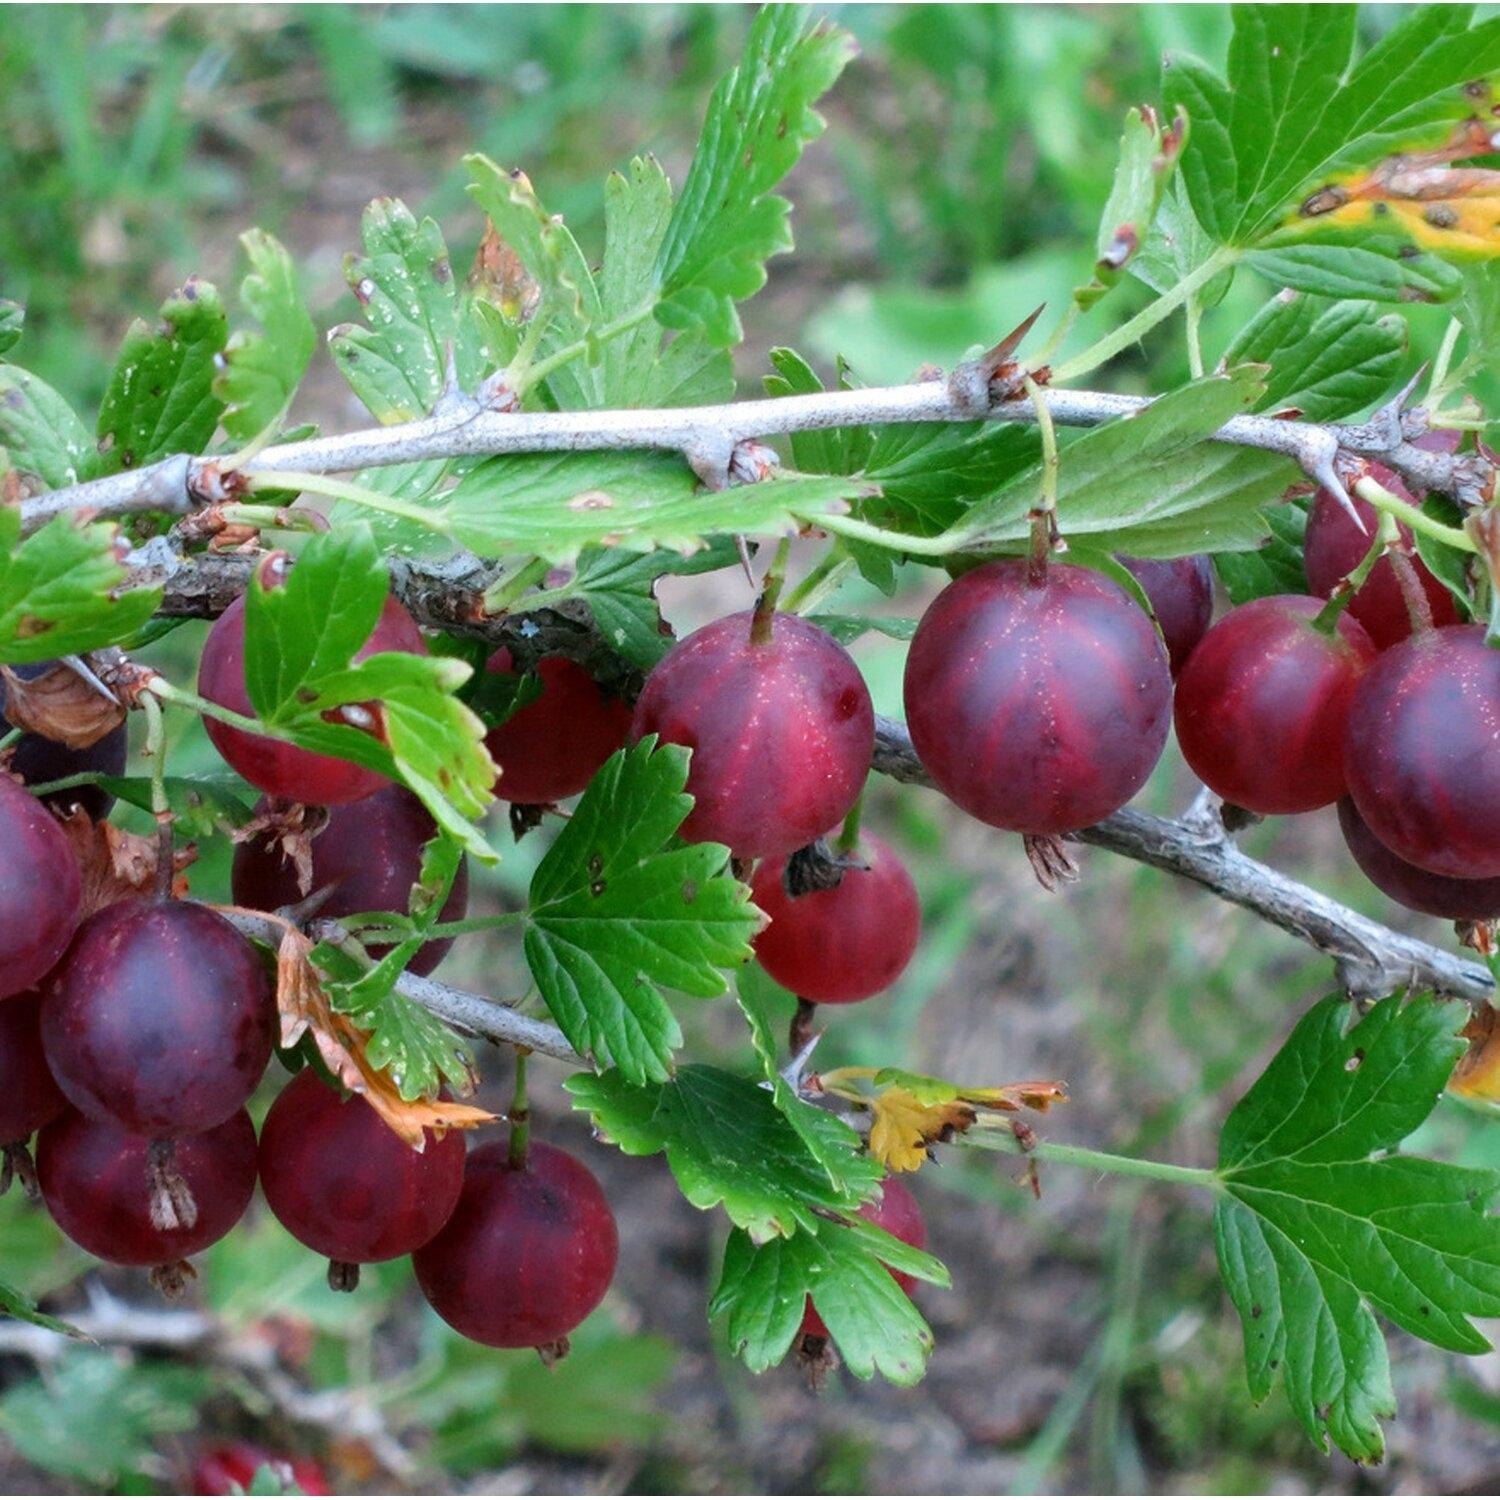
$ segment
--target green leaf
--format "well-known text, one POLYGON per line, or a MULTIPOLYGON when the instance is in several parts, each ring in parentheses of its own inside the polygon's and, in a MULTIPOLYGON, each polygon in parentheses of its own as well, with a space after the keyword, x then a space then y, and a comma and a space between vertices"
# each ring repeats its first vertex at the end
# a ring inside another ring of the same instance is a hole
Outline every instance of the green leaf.
POLYGON ((844 499, 869 487, 838 476, 781 476, 720 492, 704 491, 689 466, 677 455, 628 451, 497 456, 475 467, 451 492, 434 522, 462 545, 485 557, 535 553, 557 563, 571 562, 585 546, 605 545, 639 553, 664 547, 691 554, 709 537, 736 534, 786 534, 798 530, 801 522, 844 507, 844 499))
MULTIPOLYGON (((607 408, 650 407, 725 402, 734 395, 733 364, 727 350, 713 348, 699 333, 682 334, 663 346, 662 327, 652 317, 603 344, 598 404, 607 408)), ((605 186, 605 253, 598 279, 601 319, 607 324, 653 307, 657 295, 656 258, 672 212, 672 194, 666 174, 653 158, 634 158, 624 174, 612 172, 605 186)))
POLYGON ((34 476, 46 490, 59 489, 72 485, 87 477, 97 454, 86 428, 63 397, 40 378, 14 366, 0 365, 0 446, 8 452, 10 463, 21 474, 34 476))
MULTIPOLYGON (((1215 249, 1214 241, 1199 224, 1189 200, 1183 176, 1180 170, 1163 198, 1145 243, 1130 264, 1132 275, 1159 294, 1167 292, 1206 262, 1215 249)), ((1230 285, 1234 273, 1231 267, 1212 279, 1199 294, 1199 302, 1205 308, 1216 306, 1230 285)))
POLYGON ((693 803, 685 792, 688 752, 647 739, 613 756, 595 777, 532 879, 524 941, 527 963, 552 1015, 577 1051, 618 1069, 632 1084, 667 1078, 682 1034, 661 989, 709 999, 728 989, 723 970, 746 962, 759 919, 746 887, 728 872, 729 851, 718 844, 673 845, 675 833, 693 803))
POLYGON ((700 329, 710 344, 723 348, 739 341, 743 334, 734 304, 754 294, 765 283, 765 260, 792 247, 788 203, 771 192, 825 127, 813 104, 830 88, 854 52, 848 34, 811 19, 799 5, 767 5, 756 14, 740 64, 714 89, 698 147, 658 252, 656 275, 661 294, 656 316, 664 325, 681 330, 700 329))
POLYGON ((77 1339, 85 1339, 85 1335, 73 1325, 40 1311, 32 1298, 0 1279, 0 1316, 11 1318, 77 1339))
MULTIPOLYGON (((853 475, 860 472, 867 464, 875 439, 873 431, 863 427, 825 429, 792 434, 790 440, 795 466, 806 473, 853 475)), ((764 378, 766 394, 772 397, 823 392, 825 386, 804 358, 791 348, 773 348, 768 356, 777 374, 764 378)), ((855 388, 848 367, 839 360, 837 389, 846 390, 855 388)))
POLYGON ((1116 285, 1146 239, 1178 161, 1190 125, 1185 114, 1179 112, 1171 128, 1164 128, 1153 111, 1132 109, 1127 112, 1113 185, 1102 213, 1096 241, 1097 258, 1090 283, 1075 289, 1074 299, 1080 309, 1090 309, 1116 285))
MULTIPOLYGON (((1475 564, 1474 554, 1462 551, 1424 532, 1413 532, 1419 557, 1436 578, 1446 586, 1455 599, 1462 620, 1473 617, 1471 566, 1475 564)), ((1435 493, 1427 495, 1421 507, 1424 512, 1445 526, 1462 529, 1466 517, 1458 504, 1449 497, 1435 493)))
MULTIPOLYGON (((516 253, 537 285, 538 301, 530 321, 546 329, 537 349, 542 354, 591 339, 601 320, 599 291, 580 248, 560 216, 546 212, 526 175, 519 170, 507 172, 482 154, 465 158, 470 177, 469 192, 505 243, 516 253)), ((568 410, 602 406, 600 371, 590 349, 590 360, 575 359, 558 367, 546 381, 556 405, 568 410)))
POLYGON ((99 1487, 113 1485, 121 1474, 151 1460, 156 1442, 167 1435, 191 1431, 197 1422, 197 1404, 208 1392, 207 1372, 150 1360, 126 1361, 107 1351, 74 1349, 42 1378, 28 1379, 13 1385, 0 1400, 0 1430, 27 1461, 57 1474, 69 1476, 99 1487))
POLYGON ((848 1200, 864 1203, 875 1195, 883 1174, 881 1164, 865 1150, 863 1138, 854 1128, 831 1113, 801 1098, 781 1074, 776 1032, 785 1032, 785 1015, 774 1029, 770 1016, 778 996, 796 1004, 757 964, 742 969, 737 986, 737 998, 750 1026, 754 1049, 775 1105, 802 1140, 804 1147, 826 1174, 833 1189, 848 1200))
POLYGON ((1491 260, 1465 268, 1461 299, 1454 311, 1463 325, 1467 340, 1467 356, 1475 359, 1482 367, 1493 371, 1500 367, 1500 261, 1491 260))
MULTIPOLYGON (((1101 536, 1110 550, 1141 556, 1172 555, 1167 542, 1188 552, 1219 546, 1224 532, 1239 545, 1248 521, 1254 535, 1264 530, 1254 512, 1280 495, 1295 473, 1287 461, 1271 455, 1203 441, 1225 421, 1250 407, 1261 395, 1260 371, 1245 368, 1201 379, 1159 398, 1128 420, 1106 424, 1069 441, 1062 450, 1058 491, 1058 516, 1064 535, 1101 536)), ((1021 543, 1029 535, 1029 515, 1040 495, 1041 467, 1038 462, 1006 482, 996 493, 972 508, 948 533, 957 548, 1021 543)))
POLYGON ((21 338, 24 324, 24 309, 22 305, 10 299, 0 298, 0 354, 6 354, 21 338))
POLYGON ((1164 68, 1164 91, 1169 105, 1187 109, 1194 130, 1182 166, 1194 209, 1204 228, 1220 243, 1252 245, 1313 190, 1395 152, 1439 144, 1475 107, 1464 86, 1500 70, 1500 20, 1469 28, 1473 7, 1462 5, 1421 6, 1353 63, 1357 11, 1353 5, 1237 5, 1225 79, 1191 57, 1170 57, 1164 68))
POLYGON ((162 598, 160 588, 120 589, 127 575, 116 554, 117 528, 110 523, 87 523, 77 512, 61 514, 24 540, 20 539, 20 514, 15 508, 0 506, 0 663, 27 663, 95 649, 124 640, 148 620, 162 598))
POLYGON ((224 407, 215 390, 218 363, 227 339, 227 317, 215 287, 193 276, 162 305, 156 325, 137 318, 127 330, 100 407, 97 452, 91 465, 91 477, 137 468, 177 453, 199 454, 209 447, 224 407))
POLYGON ((602 636, 631 664, 647 671, 672 647, 672 637, 665 631, 654 589, 662 575, 693 575, 731 565, 737 560, 734 542, 724 537, 688 557, 664 550, 642 554, 607 548, 591 548, 579 555, 577 571, 566 589, 584 600, 602 636))
POLYGON ((298 288, 294 266, 284 245, 265 232, 254 228, 239 237, 251 267, 240 286, 240 298, 247 311, 260 323, 263 331, 238 330, 230 339, 224 353, 224 366, 215 381, 214 392, 224 404, 223 425, 231 440, 246 444, 282 419, 314 353, 317 333, 298 288))
POLYGON ((878 616, 861 616, 826 613, 816 613, 806 617, 845 646, 872 631, 898 641, 912 640, 919 622, 913 618, 878 616))
POLYGON ((413 420, 429 413, 446 387, 450 348, 461 387, 472 391, 483 373, 477 321, 468 313, 459 296, 446 244, 436 223, 428 217, 418 221, 398 199, 376 199, 366 208, 362 228, 365 255, 347 257, 344 274, 371 327, 344 323, 329 332, 329 351, 357 396, 382 425, 413 420))
POLYGON ((1463 1047, 1457 1033, 1463 1008, 1425 998, 1384 1000, 1351 1028, 1346 1005, 1333 996, 1311 1010, 1226 1122, 1221 1138, 1216 1225, 1220 1269, 1243 1322, 1250 1393, 1263 1401, 1280 1373, 1295 1415, 1320 1447, 1329 1435, 1352 1458, 1374 1462, 1384 1452, 1380 1420, 1395 1413, 1386 1352, 1374 1313, 1438 1347, 1474 1354, 1490 1347, 1469 1318, 1500 1316, 1500 1226, 1488 1211, 1500 1190, 1500 1174, 1396 1154, 1401 1143, 1429 1116, 1463 1047))
POLYGON ((743 1231, 732 1232, 726 1244, 720 1281, 710 1305, 710 1316, 726 1317, 729 1344, 752 1371, 760 1372, 783 1360, 800 1328, 807 1300, 811 1296, 845 1364, 858 1379, 869 1379, 877 1372, 895 1385, 910 1386, 921 1380, 934 1340, 923 1317, 886 1267, 896 1263, 905 1273, 945 1285, 946 1271, 930 1257, 904 1246, 879 1230, 823 1222, 815 1235, 803 1234, 758 1245, 743 1231))
MULTIPOLYGON (((163 780, 164 789, 179 831, 190 837, 206 837, 242 826, 253 816, 253 805, 245 796, 248 790, 243 782, 234 776, 202 777, 167 776, 163 780)), ((152 780, 145 776, 115 776, 90 774, 88 780, 119 800, 148 812, 152 810, 152 780)))
POLYGON ((1216 554, 1212 560, 1232 604, 1238 605, 1260 597, 1289 593, 1306 594, 1307 584, 1303 560, 1303 539, 1307 521, 1307 511, 1304 503, 1290 502, 1268 507, 1263 514, 1272 534, 1265 544, 1255 551, 1216 554))
POLYGON ((1461 272, 1432 255, 1412 253, 1409 247, 1387 237, 1360 234, 1358 244, 1302 244, 1254 251, 1246 260, 1251 267, 1275 285, 1324 297, 1364 299, 1394 303, 1450 301, 1462 286, 1461 272))
POLYGON ((1297 409, 1307 421, 1324 422, 1349 417, 1373 405, 1391 391, 1401 371, 1407 345, 1406 321, 1395 315, 1378 316, 1370 303, 1328 301, 1285 291, 1270 300, 1238 333, 1223 358, 1230 367, 1245 363, 1270 367, 1265 390, 1256 407, 1265 411, 1297 409))
POLYGON ((386 569, 368 526, 353 524, 312 537, 280 586, 269 589, 257 574, 246 592, 245 685, 261 722, 307 749, 356 762, 406 784, 424 803, 439 825, 483 861, 497 858, 469 819, 479 816, 491 800, 495 770, 483 746, 484 724, 456 695, 473 670, 458 658, 385 651, 354 661, 378 622, 390 586, 386 569), (357 727, 336 711, 354 705, 373 732, 357 727))
POLYGON ((565 1083, 578 1108, 591 1116, 596 1130, 630 1156, 663 1153, 685 1197, 699 1210, 719 1207, 756 1243, 784 1236, 811 1236, 820 1230, 819 1212, 854 1212, 860 1199, 837 1188, 767 1090, 756 1082, 710 1066, 693 1064, 682 1067, 671 1082, 640 1085, 629 1082, 618 1069, 599 1074, 578 1073, 565 1083))
MULTIPOLYGON (((328 944, 319 944, 310 957, 323 976, 325 990, 335 1011, 349 1016, 369 1037, 367 1054, 372 1064, 391 1078, 404 1100, 434 1097, 445 1082, 466 1093, 475 1075, 472 1055, 466 1043, 430 1010, 392 989, 402 965, 398 963, 392 973, 385 963, 368 970, 355 958, 328 944), (380 970, 380 979, 371 978, 380 970)), ((400 949, 421 947, 420 938, 400 949)))

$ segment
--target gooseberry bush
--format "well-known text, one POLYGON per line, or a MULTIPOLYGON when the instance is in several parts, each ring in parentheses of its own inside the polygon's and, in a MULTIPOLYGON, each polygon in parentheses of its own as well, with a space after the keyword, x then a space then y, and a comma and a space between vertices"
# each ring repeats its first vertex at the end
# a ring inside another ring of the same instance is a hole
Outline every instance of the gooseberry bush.
MULTIPOLYGON (((789 348, 772 352, 765 399, 733 400, 742 308, 793 241, 780 182, 824 129, 816 108, 852 54, 848 36, 799 8, 768 6, 714 97, 681 186, 644 156, 604 184, 605 242, 586 253, 520 169, 468 158, 477 258, 455 266, 438 225, 388 198, 371 204, 346 273, 364 320, 327 331, 326 351, 371 416, 364 430, 321 436, 292 417, 319 340, 286 249, 252 229, 236 313, 200 278, 129 328, 93 428, 21 363, 0 363, 0 649, 8 726, 0 801, 0 1133, 12 1175, 84 1250, 180 1290, 194 1254, 235 1229, 259 1184, 270 1211, 350 1291, 362 1266, 410 1254, 421 1295, 463 1336, 558 1357, 612 1282, 616 1220, 590 1163, 531 1135, 528 1071, 553 1065, 604 1149, 662 1158, 690 1204, 728 1220, 712 1316, 752 1371, 790 1359, 911 1384, 933 1346, 919 1304, 949 1277, 906 1183, 939 1150, 978 1149, 1145 1178, 1208 1195, 1255 1398, 1279 1388, 1314 1442, 1375 1461, 1395 1403, 1382 1322, 1459 1354, 1488 1347, 1472 1319, 1500 1315, 1499 1176, 1403 1152, 1446 1088, 1482 1107, 1497 1096, 1489 970, 1500 883, 1500 520, 1484 396, 1500 342, 1492 154, 1500 140, 1500 25, 1458 5, 1422 8, 1361 51, 1351 7, 1240 7, 1225 75, 1186 55, 1167 58, 1158 100, 1127 111, 1089 280, 1017 329, 978 330, 972 358, 898 388, 868 388, 844 365, 831 389, 789 348), (1339 991, 1311 1006, 1225 1120, 1215 1166, 1165 1163, 1047 1139, 1062 1084, 920 1077, 889 1056, 820 1073, 815 1043, 848 1004, 879 1004, 920 943, 920 901, 897 848, 861 817, 871 771, 934 787, 1053 888, 1074 879, 1080 840, 1213 889, 1338 959, 1339 991), (1356 865, 1398 903, 1459 924, 1452 944, 1398 934, 1246 858, 1229 830, 1335 804, 1356 865), (553 825, 523 910, 467 917, 468 868, 501 859, 495 803, 518 836, 553 825), (1080 383, 1146 338, 1182 334, 1189 377, 1174 389, 1127 397, 1080 383), (517 941, 533 988, 519 999, 473 994, 431 977, 450 948, 517 941), (657 582, 734 564, 731 611, 679 641, 660 616, 657 582), (904 724, 879 717, 847 643, 869 628, 909 638, 904 724), (755 1066, 742 1072, 685 1057, 681 1008, 738 1003, 755 1066), (1126 808, 1162 758, 1174 721, 1183 755, 1209 791, 1176 822, 1126 808), (190 617, 213 618, 194 683, 145 665, 152 643, 190 617), (1211 368, 1199 323, 1237 281, 1266 295, 1211 368), (226 770, 212 779, 173 770, 171 720, 200 715, 226 770), (892 593, 935 594, 916 622, 838 609, 849 579, 892 593), (212 839, 234 843, 232 903, 196 900, 192 853, 212 839), (1452 311, 1435 361, 1417 369, 1405 318, 1415 302, 1452 311), (480 1070, 512 1055, 508 1135, 472 1098, 480 1070), (1101 302, 1133 299, 1130 318, 1060 360, 1101 302), (107 821, 119 803, 154 814, 154 840, 107 821), (124 724, 135 716, 150 768, 126 769, 124 724), (247 1106, 270 1074, 275 1097, 257 1135, 247 1106)), ((2 304, 0 352, 24 356, 22 309, 2 304)), ((9 1315, 67 1326, 0 1285, 9 1315)))

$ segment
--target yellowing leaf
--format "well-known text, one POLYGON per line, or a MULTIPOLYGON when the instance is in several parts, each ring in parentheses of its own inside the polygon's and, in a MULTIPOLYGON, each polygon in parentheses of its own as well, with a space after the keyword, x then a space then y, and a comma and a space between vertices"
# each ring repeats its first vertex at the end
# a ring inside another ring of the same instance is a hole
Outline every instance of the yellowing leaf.
POLYGON ((1483 1003, 1473 1014, 1461 1033, 1471 1044, 1454 1069, 1449 1085, 1449 1091, 1468 1099, 1500 1103, 1500 1015, 1489 1003, 1483 1003))
POLYGON ((388 1127, 415 1150, 423 1150, 427 1129, 440 1136, 448 1129, 470 1129, 493 1121, 497 1117, 477 1107, 447 1100, 405 1100, 388 1074, 372 1065, 367 1054, 368 1037, 350 1018, 333 1010, 310 956, 314 945, 299 929, 287 923, 277 953, 277 1002, 281 1020, 281 1046, 292 1047, 310 1030, 324 1064, 344 1087, 363 1096, 388 1127))
POLYGON ((927 1158, 930 1144, 948 1140, 982 1123, 987 1115, 1013 1115, 1024 1109, 1047 1110, 1052 1103, 1067 1100, 1063 1084, 1053 1081, 1038 1081, 972 1089, 946 1080, 896 1069, 844 1068, 823 1075, 819 1081, 824 1091, 842 1096, 870 1111, 872 1118, 868 1149, 889 1171, 915 1172, 927 1158))
POLYGON ((1385 158, 1369 171, 1333 179, 1304 201, 1276 238, 1346 236, 1352 231, 1399 235, 1421 249, 1456 259, 1483 259, 1500 255, 1500 170, 1452 165, 1455 161, 1494 151, 1489 132, 1478 120, 1469 120, 1444 145, 1430 151, 1394 154, 1385 158))

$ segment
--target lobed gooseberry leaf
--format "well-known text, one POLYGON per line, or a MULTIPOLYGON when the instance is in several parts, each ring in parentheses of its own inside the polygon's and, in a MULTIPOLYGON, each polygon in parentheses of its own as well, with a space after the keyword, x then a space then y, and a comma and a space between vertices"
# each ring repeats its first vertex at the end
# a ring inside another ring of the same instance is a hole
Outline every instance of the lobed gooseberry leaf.
POLYGON ((286 248, 267 232, 254 228, 239 237, 251 267, 240 286, 240 301, 262 329, 235 331, 223 353, 223 367, 215 380, 214 393, 224 404, 223 427, 232 440, 245 444, 282 421, 316 348, 316 330, 298 288, 295 269, 286 248))
POLYGON ((31 476, 42 490, 66 488, 87 477, 95 457, 94 444, 84 424, 61 395, 42 379, 16 366, 0 365, 0 446, 8 452, 9 466, 23 476, 31 476))
POLYGON ((660 297, 655 316, 670 329, 700 330, 710 345, 724 347, 737 343, 743 334, 734 303, 752 296, 766 282, 765 260, 792 247, 789 203, 771 192, 825 127, 813 106, 836 80, 855 50, 848 33, 811 19, 802 6, 764 5, 753 21, 741 62, 715 87, 697 149, 659 248, 655 274, 660 297))
POLYGON ((0 663, 27 663, 100 648, 125 640, 149 619, 161 600, 160 588, 123 588, 128 574, 117 556, 117 527, 105 522, 88 522, 77 512, 62 513, 22 540, 20 511, 0 504, 0 663))
POLYGON ((1356 6, 1296 4, 1280 6, 1237 6, 1225 76, 1193 58, 1171 55, 1164 64, 1163 87, 1168 106, 1184 108, 1193 123, 1181 168, 1193 207, 1203 228, 1220 244, 1251 246, 1263 240, 1311 193, 1397 153, 1437 147, 1476 112, 1476 97, 1491 98, 1494 76, 1500 69, 1500 19, 1471 26, 1471 5, 1420 7, 1355 60, 1356 6))
MULTIPOLYGON (((394 953, 372 969, 328 942, 314 948, 311 955, 332 1011, 348 1017, 364 1035, 364 1053, 370 1065, 388 1078, 402 1101, 432 1100, 446 1083, 462 1094, 470 1091, 475 1075, 473 1056, 465 1041, 429 1009, 393 989, 401 967, 388 964, 394 953)), ((412 951, 421 946, 420 939, 411 945, 412 951)))
POLYGON ((1350 1027, 1346 1003, 1332 996, 1311 1010, 1227 1120, 1221 1137, 1215 1226, 1220 1269, 1244 1326, 1250 1393, 1263 1401, 1280 1375, 1294 1414, 1320 1447, 1330 1438, 1352 1458, 1375 1462, 1384 1452, 1380 1421, 1395 1411, 1386 1350, 1375 1313, 1438 1347, 1475 1354, 1490 1347, 1469 1319, 1500 1315, 1500 1222, 1489 1212, 1500 1193, 1500 1174, 1399 1154, 1399 1146, 1430 1114, 1463 1048, 1457 1033, 1464 1009, 1424 997, 1385 1000, 1350 1027))
MULTIPOLYGON (((699 330, 681 333, 664 344, 662 326, 651 317, 602 344, 598 404, 607 407, 659 407, 729 401, 735 388, 732 358, 727 350, 713 347, 699 330)), ((654 158, 634 158, 623 173, 611 173, 605 188, 605 252, 598 278, 601 317, 607 325, 653 308, 657 292, 656 258, 672 212, 672 192, 666 174, 654 158)))
POLYGON ((1254 364, 1266 367, 1265 389, 1255 406, 1269 412, 1294 410, 1311 423, 1344 419, 1371 406, 1392 391, 1402 370, 1407 347, 1406 321, 1392 313, 1381 317, 1367 301, 1331 301, 1287 290, 1270 299, 1239 331, 1224 356, 1226 365, 1254 364))
POLYGON ((438 225, 428 217, 419 221, 399 199, 377 199, 366 208, 362 224, 364 255, 346 258, 345 276, 370 325, 342 324, 328 332, 329 353, 358 397, 382 425, 411 420, 428 415, 446 387, 450 355, 461 387, 472 392, 483 373, 479 325, 459 293, 446 244, 438 225))
POLYGON ((749 1024, 753 1047, 775 1105, 802 1140, 804 1147, 826 1174, 836 1193, 860 1203, 874 1196, 882 1177, 880 1165, 865 1149, 860 1133, 839 1117, 801 1098, 781 1071, 773 1015, 788 1002, 795 1009, 795 1001, 757 965, 750 965, 740 972, 736 988, 737 998, 749 1024))
POLYGON ((456 695, 473 670, 458 658, 382 651, 355 663, 352 659, 373 632, 388 593, 389 575, 368 525, 355 523, 312 537, 281 584, 270 589, 257 574, 246 591, 245 679, 251 702, 263 723, 308 749, 354 761, 406 784, 424 803, 439 825, 479 858, 491 862, 497 857, 472 822, 490 804, 496 771, 483 745, 484 724, 456 695))
MULTIPOLYGON (((185 837, 206 837, 242 826, 253 817, 253 794, 243 781, 233 775, 192 777, 167 775, 162 783, 169 806, 174 815, 174 827, 185 837)), ((152 811, 152 780, 146 776, 114 776, 86 772, 78 782, 96 785, 113 797, 147 812, 152 811)))
POLYGON ((710 1316, 725 1318, 729 1345, 751 1370, 759 1373, 783 1360, 801 1327, 808 1298, 812 1297, 844 1364, 860 1380, 878 1374, 896 1385, 913 1385, 922 1378, 933 1343, 931 1331, 908 1294, 897 1284, 888 1267, 936 1285, 948 1285, 947 1270, 933 1257, 864 1222, 838 1223, 822 1221, 812 1233, 757 1244, 744 1230, 734 1230, 727 1239, 720 1280, 710 1304, 710 1316))
MULTIPOLYGON (((804 472, 823 474, 856 474, 866 467, 874 441, 874 433, 866 427, 844 427, 793 433, 789 439, 796 468, 804 472)), ((821 393, 826 387, 807 361, 793 349, 780 347, 770 350, 769 359, 776 373, 764 378, 764 387, 768 397, 821 393)), ((837 390, 849 390, 857 386, 848 367, 841 358, 838 362, 837 390)))
POLYGON ((100 406, 97 449, 89 466, 89 478, 141 467, 164 457, 180 453, 199 454, 207 448, 218 426, 224 406, 214 387, 228 332, 227 317, 215 287, 192 276, 162 304, 156 324, 137 319, 127 331, 100 406))
POLYGON ((601 1074, 577 1073, 566 1082, 577 1108, 591 1115, 595 1129, 629 1155, 664 1154, 686 1199, 701 1210, 719 1207, 755 1242, 818 1232, 821 1213, 854 1212, 861 1198, 835 1185, 798 1132, 760 1083, 714 1067, 692 1063, 681 1068, 669 1083, 633 1084, 617 1068, 601 1074))
POLYGON ((686 792, 688 752, 649 737, 612 757, 597 775, 532 877, 523 946, 531 973, 553 1017, 578 1052, 617 1069, 632 1085, 668 1078, 682 1032, 662 992, 663 988, 707 999, 729 988, 723 971, 746 961, 760 920, 746 886, 730 874, 728 849, 716 844, 677 844, 674 835, 693 804, 686 792))

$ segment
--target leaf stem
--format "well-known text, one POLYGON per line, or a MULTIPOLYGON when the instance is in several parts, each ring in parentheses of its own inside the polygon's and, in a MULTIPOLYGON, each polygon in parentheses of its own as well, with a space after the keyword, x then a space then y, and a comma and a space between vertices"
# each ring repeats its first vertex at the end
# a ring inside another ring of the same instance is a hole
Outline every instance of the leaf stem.
POLYGON ((1051 1161, 1124 1176, 1181 1184, 1219 1191, 1219 1177, 1213 1170, 1144 1160, 1061 1143, 1039 1141, 1027 1152, 1008 1130, 990 1132, 971 1132, 958 1138, 967 1144, 1012 1155, 1029 1155, 1045 1161, 1051 1161))
POLYGON ((6 750, 17 744, 22 737, 24 732, 21 728, 11 727, 0 739, 0 751, 6 750))
POLYGON ((1480 549, 1465 531, 1444 524, 1429 516, 1418 507, 1388 491, 1373 478, 1365 477, 1357 481, 1355 488, 1357 495, 1379 510, 1388 513, 1407 525, 1413 532, 1420 532, 1461 551, 1476 553, 1480 549))
POLYGON ((836 549, 830 549, 797 585, 785 597, 782 607, 785 612, 803 614, 809 612, 831 595, 841 584, 855 565, 852 558, 836 549))
POLYGON ((355 483, 320 474, 298 471, 260 471, 246 470, 245 477, 254 485, 280 489, 295 489, 351 502, 379 512, 416 522, 434 532, 442 534, 442 512, 400 500, 355 483))
POLYGON ((1238 260, 1240 251, 1224 245, 1169 291, 1155 300, 1134 317, 1053 372, 1054 383, 1064 383, 1092 371, 1141 339, 1144 335, 1183 305, 1211 280, 1238 260))
POLYGON ((647 321, 655 313, 655 302, 650 302, 603 325, 593 333, 592 337, 578 340, 555 351, 522 371, 523 383, 518 389, 520 395, 546 379, 559 368, 588 351, 590 347, 605 343, 647 321))
POLYGON ((492 583, 483 596, 483 604, 487 614, 497 614, 505 612, 535 583, 545 578, 550 566, 545 558, 533 557, 504 573, 492 583))
POLYGON ((1200 379, 1204 373, 1204 364, 1201 339, 1201 320, 1202 310, 1198 297, 1194 295, 1189 297, 1185 305, 1185 330, 1190 374, 1193 379, 1200 379))

